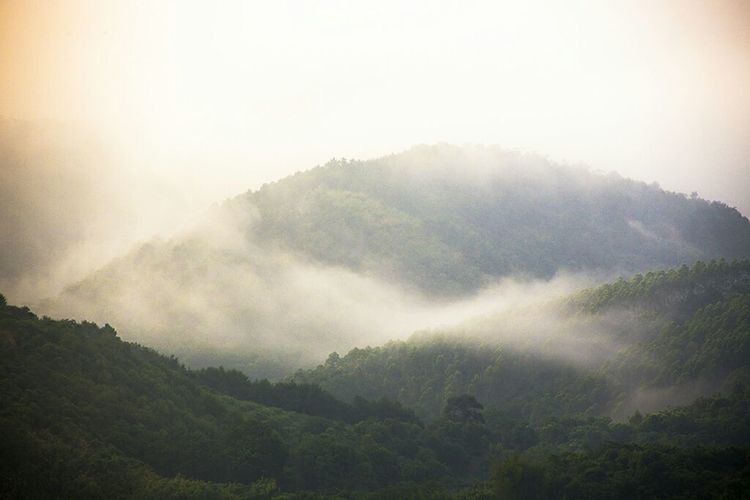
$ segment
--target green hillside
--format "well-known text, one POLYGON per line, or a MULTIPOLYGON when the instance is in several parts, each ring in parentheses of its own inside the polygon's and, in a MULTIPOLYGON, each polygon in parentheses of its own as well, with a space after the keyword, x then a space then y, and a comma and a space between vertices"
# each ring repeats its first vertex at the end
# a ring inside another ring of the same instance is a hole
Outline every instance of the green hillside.
MULTIPOLYGON (((315 385, 254 381, 237 372, 222 369, 188 370, 176 359, 119 339, 112 327, 37 317, 26 308, 8 306, 0 295, 0 496, 6 498, 453 498, 458 499, 547 497, 551 494, 584 498, 632 498, 633 491, 644 497, 676 498, 737 497, 749 486, 750 433, 748 385, 736 381, 727 395, 700 399, 689 405, 654 414, 635 413, 626 423, 580 413, 529 420, 482 404, 466 393, 446 399, 440 412, 423 423, 408 409, 387 399, 340 401, 315 385)), ((546 375, 562 379, 548 387, 570 389, 567 373, 548 370, 546 375)), ((541 390, 537 406, 557 404, 544 398, 541 390)))
POLYGON ((403 337, 424 326, 413 324, 413 316, 430 317, 418 308, 469 299, 503 278, 546 279, 558 272, 604 275, 629 274, 704 260, 750 258, 750 222, 735 210, 722 204, 664 191, 655 186, 554 164, 538 157, 491 147, 421 146, 400 154, 369 161, 336 161, 289 177, 223 203, 193 229, 172 238, 145 243, 39 306, 45 314, 114 323, 124 337, 179 356, 192 367, 222 364, 256 377, 280 379, 297 368, 314 366, 331 351, 341 351, 403 337))
MULTIPOLYGON (((635 277, 586 291, 555 305, 557 326, 543 340, 515 342, 492 339, 492 325, 482 335, 472 336, 472 325, 454 331, 418 335, 408 341, 392 342, 381 347, 355 349, 342 357, 335 353, 316 369, 297 372, 292 380, 317 384, 346 400, 358 395, 370 398, 389 397, 413 406, 423 419, 436 416, 448 398, 464 393, 473 394, 490 409, 502 411, 516 418, 538 422, 555 415, 621 416, 638 409, 649 410, 690 400, 750 379, 750 261, 727 263, 720 261, 635 277), (586 327, 592 331, 583 339, 588 343, 606 338, 606 343, 617 346, 604 357, 584 360, 554 356, 549 352, 567 346, 573 335, 586 327)), ((529 311, 532 324, 535 313, 541 319, 549 314, 543 308, 529 311)), ((513 315, 496 319, 498 323, 517 321, 513 315)), ((526 329, 516 332, 523 339, 526 329)))
POLYGON ((18 498, 149 498, 265 498, 282 490, 317 489, 331 491, 338 489, 370 490, 404 481, 443 480, 457 482, 457 476, 435 455, 434 436, 409 412, 394 403, 360 401, 352 407, 313 387, 252 382, 222 370, 190 372, 174 358, 165 357, 149 349, 121 341, 110 326, 38 318, 27 309, 2 305, 0 309, 0 420, 2 447, 0 496, 18 498), (206 387, 234 377, 234 388, 251 388, 242 400, 227 397, 206 387), (252 399, 264 399, 276 408, 255 403, 252 399), (321 407, 330 418, 319 417, 321 407), (294 413, 278 407, 296 407, 294 413))
POLYGON ((228 206, 236 210, 257 210, 258 217, 253 230, 260 238, 290 247, 320 261, 371 272, 410 284, 429 294, 452 294, 472 290, 496 277, 519 274, 548 278, 560 269, 636 271, 672 266, 701 259, 749 257, 750 253, 750 222, 734 209, 694 197, 690 198, 639 182, 558 165, 537 156, 513 153, 495 147, 418 146, 404 153, 368 161, 335 161, 277 182, 232 200, 228 206))

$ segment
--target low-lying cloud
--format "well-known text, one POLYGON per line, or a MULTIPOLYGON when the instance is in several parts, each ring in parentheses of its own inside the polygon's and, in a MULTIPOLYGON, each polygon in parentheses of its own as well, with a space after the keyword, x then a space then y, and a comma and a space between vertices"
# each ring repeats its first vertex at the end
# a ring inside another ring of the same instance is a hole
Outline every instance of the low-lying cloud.
MULTIPOLYGON (((559 298, 592 282, 592 277, 561 275, 550 281, 524 281, 506 279, 471 296, 455 300, 436 300, 383 279, 340 267, 321 265, 283 248, 255 242, 247 228, 253 226, 254 212, 215 209, 198 228, 167 241, 155 240, 136 249, 45 304, 42 313, 105 322, 115 325, 122 336, 182 357, 196 365, 232 364, 257 375, 282 375, 296 368, 316 365, 332 351, 345 352, 354 347, 381 344, 389 340, 406 338, 417 330, 448 328, 478 318, 559 298)), ((504 340, 512 338, 510 327, 504 340)))

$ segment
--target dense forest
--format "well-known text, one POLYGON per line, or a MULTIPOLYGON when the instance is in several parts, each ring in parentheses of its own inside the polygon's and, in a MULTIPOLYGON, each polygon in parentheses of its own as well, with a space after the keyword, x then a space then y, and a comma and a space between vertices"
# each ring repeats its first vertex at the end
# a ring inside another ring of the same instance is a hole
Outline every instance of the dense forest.
MULTIPOLYGON (((473 394, 491 409, 500 409, 513 417, 538 421, 556 415, 622 416, 637 409, 653 409, 689 400, 750 381, 750 261, 720 261, 635 276, 576 294, 544 307, 555 309, 558 328, 525 342, 508 342, 493 335, 496 325, 519 321, 518 336, 529 335, 516 315, 505 315, 488 322, 480 334, 473 334, 472 325, 457 330, 419 334, 407 341, 395 341, 379 347, 356 348, 344 356, 332 353, 325 363, 312 370, 299 370, 292 379, 300 382, 315 383, 346 400, 360 394, 369 398, 385 397, 409 403, 423 419, 437 415, 447 399, 463 393, 473 394), (617 346, 598 358, 593 356, 584 360, 552 356, 550 351, 560 351, 573 341, 573 331, 591 329, 584 341, 589 344, 606 336, 606 343, 617 346), (619 328, 615 328, 601 318, 614 318, 619 328)), ((532 322, 547 315, 542 307, 530 312, 532 322)))
POLYGON ((750 500, 750 0, 394 1, 0 0, 0 500, 750 500))
POLYGON ((227 209, 258 212, 249 229, 263 239, 291 247, 317 260, 381 274, 417 287, 427 294, 453 294, 473 290, 497 277, 520 273, 547 278, 561 269, 639 271, 722 257, 730 259, 750 256, 750 222, 736 210, 721 204, 665 191, 653 185, 551 163, 542 157, 489 147, 461 147, 440 145, 416 147, 400 154, 369 161, 338 160, 268 185, 228 202, 227 209))
POLYGON ((409 336, 413 331, 430 327, 446 305, 475 298, 504 279, 546 280, 561 273, 595 276, 597 281, 703 260, 750 258, 750 222, 736 210, 721 203, 665 191, 657 186, 550 162, 541 157, 493 147, 420 146, 403 153, 369 161, 336 160, 226 201, 193 229, 172 238, 143 244, 38 307, 43 314, 114 323, 124 337, 176 355, 192 366, 223 364, 256 377, 280 379, 299 367, 313 367, 328 354, 409 336))
POLYGON ((239 371, 223 368, 188 369, 177 359, 120 339, 112 326, 35 316, 28 308, 11 306, 0 295, 0 496, 12 498, 589 498, 744 498, 750 483, 750 261, 719 261, 639 275, 567 296, 544 306, 565 314, 569 325, 593 325, 591 334, 615 335, 618 350, 584 365, 572 358, 550 357, 530 342, 504 345, 504 339, 487 337, 497 318, 484 318, 479 334, 470 327, 419 333, 408 341, 354 350, 343 357, 333 353, 317 369, 299 371, 284 382, 252 379, 239 371), (597 330, 600 318, 614 314, 632 323, 612 333, 597 330), (676 404, 667 396, 683 389, 683 402, 676 404))

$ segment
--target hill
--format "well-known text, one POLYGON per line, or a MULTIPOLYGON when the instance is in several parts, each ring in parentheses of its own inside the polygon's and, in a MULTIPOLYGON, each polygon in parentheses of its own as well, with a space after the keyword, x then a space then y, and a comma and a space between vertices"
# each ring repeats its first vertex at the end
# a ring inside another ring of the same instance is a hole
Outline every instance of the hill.
POLYGON ((465 482, 463 464, 448 465, 441 450, 438 430, 428 429, 410 412, 393 402, 359 400, 351 406, 312 386, 251 381, 240 374, 219 369, 190 372, 176 358, 163 356, 148 348, 121 341, 110 326, 37 317, 27 309, 6 305, 0 294, 0 478, 0 497, 11 498, 267 498, 291 491, 369 491, 401 483, 438 482, 447 486, 465 482))
POLYGON ((292 380, 319 385, 346 400, 358 395, 369 398, 386 397, 410 404, 422 418, 434 418, 449 398, 465 393, 472 394, 490 409, 533 423, 558 415, 576 415, 626 417, 636 410, 651 411, 692 401, 696 397, 750 382, 750 261, 714 262, 660 272, 652 272, 575 294, 569 298, 487 318, 454 329, 420 334, 409 340, 392 342, 380 347, 356 348, 344 356, 332 353, 325 363, 312 370, 299 370, 292 380))
POLYGON ((189 371, 176 359, 119 339, 112 327, 35 317, 28 309, 10 306, 0 299, 0 496, 11 498, 202 498, 230 499, 377 498, 437 498, 470 499, 546 497, 550 494, 588 498, 630 498, 633 493, 670 498, 736 497, 747 489, 750 430, 746 419, 750 390, 737 383, 730 395, 701 399, 688 406, 646 416, 637 413, 624 423, 582 415, 550 417, 533 423, 484 408, 469 394, 447 399, 441 413, 425 424, 396 402, 356 400, 352 405, 339 400, 314 385, 252 381, 239 373, 220 369, 189 371), (658 475, 646 473, 651 468, 661 471, 658 475))
POLYGON ((263 239, 287 246, 323 262, 371 272, 418 287, 423 292, 435 295, 458 293, 474 290, 498 277, 519 274, 548 278, 561 269, 629 272, 668 267, 698 260, 750 257, 750 222, 735 210, 720 203, 663 191, 657 186, 552 163, 540 157, 492 147, 418 146, 404 153, 369 161, 336 161, 280 181, 234 199, 227 204, 236 209, 258 211, 253 230, 263 239))
MULTIPOLYGON (((470 318, 464 305, 505 279, 546 280, 560 273, 607 276, 719 258, 750 257, 750 222, 735 210, 719 203, 667 192, 652 185, 550 163, 542 158, 489 147, 462 148, 441 145, 418 147, 404 153, 369 161, 334 161, 226 201, 191 231, 166 241, 153 241, 132 250, 40 307, 44 313, 112 322, 128 338, 178 355, 193 367, 207 366, 217 362, 254 376, 279 378, 301 366, 312 366, 329 353, 406 337, 414 331, 470 318)), ((485 299, 484 312, 493 308, 485 299)))

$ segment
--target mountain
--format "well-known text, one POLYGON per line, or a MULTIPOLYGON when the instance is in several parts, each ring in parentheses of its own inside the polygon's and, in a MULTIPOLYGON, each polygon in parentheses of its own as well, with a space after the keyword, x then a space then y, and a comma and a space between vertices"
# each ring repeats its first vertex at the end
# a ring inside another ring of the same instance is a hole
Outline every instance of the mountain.
MULTIPOLYGON (((302 366, 312 367, 329 353, 406 337, 412 332, 470 318, 466 304, 504 280, 546 280, 558 275, 614 276, 715 258, 750 257, 750 222, 737 211, 722 204, 664 191, 656 186, 555 164, 537 156, 488 147, 458 147, 442 145, 416 147, 404 153, 365 162, 337 160, 225 201, 192 230, 165 241, 157 240, 141 245, 39 307, 46 314, 114 323, 125 337, 178 355, 193 367, 220 363, 254 376, 279 378, 302 366)), ((485 312, 494 307, 485 300, 485 312)))
POLYGON ((465 393, 472 394, 489 409, 519 419, 538 423, 554 416, 575 415, 626 417, 636 411, 655 411, 738 385, 750 385, 750 261, 714 262, 658 272, 652 272, 591 289, 557 301, 489 317, 448 330, 422 333, 407 341, 394 341, 380 347, 356 348, 344 356, 332 353, 325 363, 314 369, 298 371, 291 380, 316 384, 345 400, 358 396, 369 398, 387 397, 411 405, 423 419, 436 418, 449 398, 465 393))
POLYGON ((269 498, 285 491, 370 491, 401 483, 434 481, 453 487, 465 481, 461 466, 449 467, 441 450, 438 430, 427 428, 399 404, 358 400, 354 406, 339 402, 316 387, 291 384, 272 385, 266 381, 249 381, 240 373, 214 369, 191 373, 176 358, 163 356, 148 348, 121 341, 110 326, 39 318, 26 308, 8 306, 0 294, 0 478, 0 495, 4 498, 269 498), (221 394, 236 394, 236 399, 221 394))
MULTIPOLYGON (((619 423, 582 413, 526 419, 489 409, 467 393, 447 399, 441 412, 424 423, 396 402, 355 399, 352 404, 338 400, 315 385, 250 380, 241 373, 223 369, 187 370, 179 361, 142 346, 122 341, 109 325, 39 318, 27 308, 8 306, 0 294, 0 497, 9 498, 213 498, 217 499, 404 498, 481 499, 500 498, 629 498, 635 496, 667 498, 740 498, 749 486, 750 427, 746 417, 750 403, 748 385, 734 384, 730 394, 698 399, 690 405, 652 414, 635 413, 628 421, 619 423)), ((535 393, 539 407, 550 405, 550 399, 535 393)))
POLYGON ((701 259, 750 257, 750 222, 737 211, 723 204, 663 191, 657 186, 551 163, 538 156, 511 152, 491 147, 459 147, 440 145, 416 147, 404 153, 365 162, 339 160, 266 186, 230 201, 227 205, 236 210, 256 212, 253 230, 261 239, 289 247, 316 260, 376 274, 414 286, 431 295, 464 293, 503 276, 518 274, 549 278, 561 269, 630 272, 673 266, 701 259))

